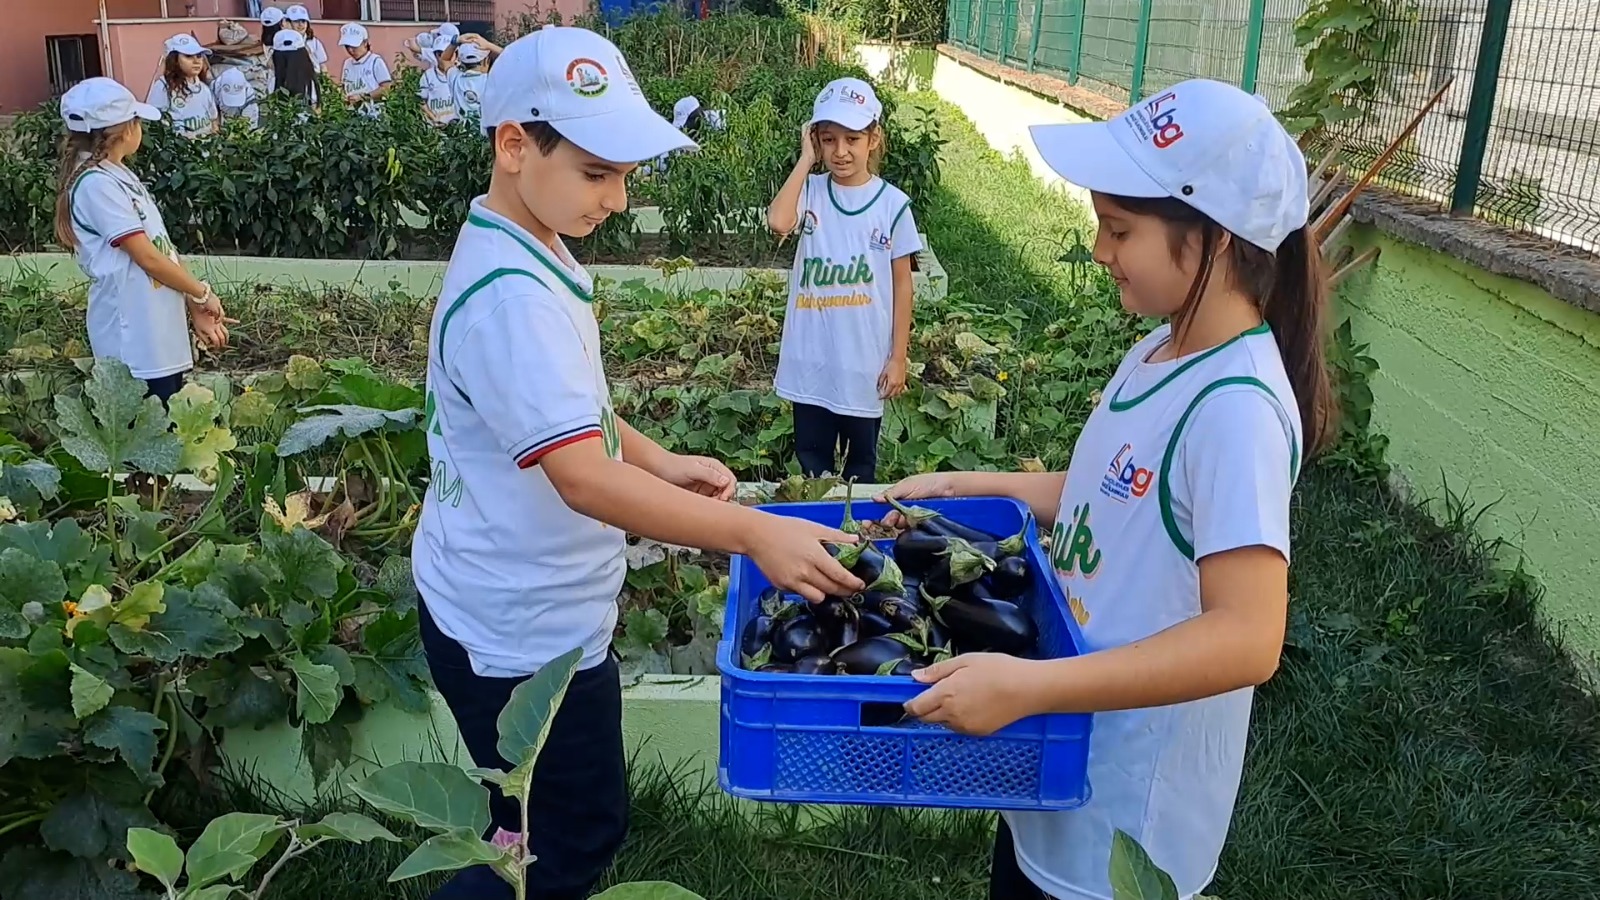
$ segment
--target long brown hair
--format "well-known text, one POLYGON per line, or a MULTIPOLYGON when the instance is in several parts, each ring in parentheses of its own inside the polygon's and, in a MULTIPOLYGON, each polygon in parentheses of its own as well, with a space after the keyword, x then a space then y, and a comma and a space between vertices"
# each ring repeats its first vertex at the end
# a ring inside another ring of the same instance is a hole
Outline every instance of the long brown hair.
POLYGON ((88 132, 67 131, 60 144, 58 175, 58 193, 55 206, 54 229, 58 243, 69 250, 77 250, 77 240, 73 227, 71 200, 72 190, 77 179, 83 172, 105 160, 108 150, 135 123, 131 121, 88 132))
MULTIPOLYGON (((1274 254, 1233 235, 1228 242, 1228 267, 1237 288, 1254 300, 1271 329, 1296 396, 1308 458, 1325 448, 1336 430, 1338 411, 1326 362, 1324 320, 1328 294, 1320 248, 1306 226, 1289 233, 1274 254)), ((1172 319, 1174 339, 1180 342, 1210 281, 1224 229, 1197 209, 1175 198, 1137 198, 1107 195, 1114 203, 1134 214, 1155 216, 1168 224, 1169 248, 1177 261, 1188 235, 1198 230, 1200 237, 1200 265, 1182 305, 1172 319)))
MULTIPOLYGON (((176 51, 169 51, 164 61, 162 77, 168 92, 169 98, 188 93, 188 76, 183 73, 179 59, 181 54, 176 51)), ((202 56, 202 68, 197 78, 203 83, 209 83, 209 61, 202 56)))

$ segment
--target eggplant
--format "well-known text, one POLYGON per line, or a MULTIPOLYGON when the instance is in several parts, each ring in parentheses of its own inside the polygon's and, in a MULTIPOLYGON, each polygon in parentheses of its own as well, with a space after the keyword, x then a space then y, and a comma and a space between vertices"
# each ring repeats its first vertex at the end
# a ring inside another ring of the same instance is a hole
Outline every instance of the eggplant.
POLYGON ((910 676, 913 672, 926 667, 926 664, 917 660, 909 658, 897 661, 888 671, 883 671, 876 674, 892 676, 910 676))
POLYGON ((878 612, 866 610, 862 610, 859 616, 858 625, 858 639, 863 639, 885 635, 897 630, 895 624, 878 612))
POLYGON ((923 507, 908 507, 893 498, 888 498, 889 504, 905 518, 910 529, 921 531, 928 534, 950 538, 958 538, 971 542, 985 542, 992 543, 1000 540, 999 536, 962 524, 937 511, 923 507))
POLYGON ((835 675, 840 674, 839 664, 829 656, 820 654, 803 657, 793 665, 793 670, 796 674, 809 675, 835 675))
POLYGON ((854 641, 857 630, 857 622, 860 611, 854 603, 842 597, 830 596, 811 608, 811 614, 822 626, 828 637, 830 647, 836 647, 854 641))
POLYGON ((994 596, 1003 599, 1011 599, 1022 596, 1031 585, 1031 568, 1026 558, 1022 556, 1012 556, 998 561, 995 569, 984 578, 994 596))
POLYGON ((772 673, 792 673, 796 670, 792 664, 775 663, 767 663, 755 669, 754 671, 772 673))
POLYGON ((768 646, 771 641, 774 625, 773 617, 769 615, 758 615, 750 620, 741 633, 740 650, 744 656, 753 657, 757 655, 763 646, 768 646))
POLYGON ((903 635, 886 635, 866 639, 841 647, 833 652, 832 658, 840 667, 843 674, 854 675, 873 675, 884 674, 898 663, 910 660, 914 649, 903 635))
POLYGON ((925 598, 933 608, 935 617, 963 647, 974 644, 976 649, 1018 655, 1034 650, 1038 639, 1037 627, 1031 618, 1017 604, 988 596, 987 590, 980 588, 967 592, 967 596, 936 597, 925 594, 925 598))
POLYGON ((894 557, 904 572, 910 573, 916 576, 923 576, 937 565, 941 557, 949 547, 949 537, 913 528, 902 532, 894 541, 894 557))
POLYGON ((994 569, 996 564, 992 557, 982 552, 974 545, 960 538, 948 538, 946 548, 938 561, 923 577, 921 588, 924 596, 947 596, 958 587, 975 581, 985 573, 994 569))
POLYGON ((926 620, 932 610, 919 598, 906 595, 884 593, 877 595, 874 610, 888 620, 896 631, 910 632, 915 630, 926 620))
POLYGON ((886 555, 869 540, 863 540, 853 545, 827 544, 828 552, 847 569, 866 584, 865 590, 903 590, 903 573, 894 558, 886 555))
POLYGON ((828 652, 828 636, 823 625, 812 616, 808 614, 796 616, 776 626, 772 638, 772 659, 777 662, 792 663, 803 657, 828 652))
POLYGON ((770 586, 757 597, 757 607, 759 614, 771 617, 777 616, 779 612, 786 604, 782 593, 775 587, 770 586))

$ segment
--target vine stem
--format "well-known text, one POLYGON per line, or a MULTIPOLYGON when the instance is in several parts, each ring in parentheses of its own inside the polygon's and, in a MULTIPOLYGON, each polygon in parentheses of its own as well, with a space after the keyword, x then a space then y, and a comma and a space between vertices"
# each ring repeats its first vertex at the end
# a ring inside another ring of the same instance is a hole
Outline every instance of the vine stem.
POLYGON ((0 827, 0 835, 4 835, 8 833, 41 821, 47 816, 42 812, 37 812, 12 822, 4 827, 0 827))
POLYGON ((277 873, 284 867, 289 860, 303 855, 329 839, 321 837, 303 844, 291 829, 289 836, 289 843, 284 852, 266 873, 257 888, 250 896, 252 900, 260 900, 265 897, 268 886, 277 873))
MULTIPOLYGON (((175 681, 182 676, 179 669, 173 683, 166 682, 164 676, 158 682, 158 691, 153 712, 159 715, 164 696, 173 712, 172 721, 169 725, 161 758, 153 772, 163 775, 175 752, 180 723, 178 710, 181 705, 175 695, 175 681)), ((144 799, 144 803, 148 806, 157 788, 150 788, 144 799)))

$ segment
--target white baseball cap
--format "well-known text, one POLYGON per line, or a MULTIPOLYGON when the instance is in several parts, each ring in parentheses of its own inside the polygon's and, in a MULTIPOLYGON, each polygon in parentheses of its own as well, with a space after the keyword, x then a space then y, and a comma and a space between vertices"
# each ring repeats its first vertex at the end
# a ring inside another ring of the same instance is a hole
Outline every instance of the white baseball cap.
POLYGON ((854 78, 841 78, 830 82, 819 94, 814 103, 813 114, 808 124, 816 124, 822 122, 834 122, 852 131, 864 131, 881 117, 883 108, 872 87, 864 81, 854 78))
POLYGON ((304 5, 297 4, 289 6, 285 14, 285 18, 292 21, 310 22, 311 18, 307 9, 304 5))
POLYGON ((60 113, 66 126, 70 131, 82 133, 117 125, 139 118, 155 122, 161 118, 160 110, 151 105, 137 101, 133 94, 122 84, 109 77, 92 77, 79 82, 63 94, 60 101, 60 113))
POLYGON ((464 43, 457 48, 458 60, 464 64, 472 65, 484 61, 488 56, 488 52, 476 44, 464 43))
POLYGON ((283 29, 274 36, 272 48, 276 51, 291 51, 302 50, 307 46, 304 35, 291 29, 283 29))
POLYGON ((185 33, 168 38, 164 45, 166 52, 175 52, 185 55, 195 56, 202 55, 210 55, 211 51, 199 43, 198 39, 191 34, 185 33))
POLYGON ((1157 93, 1108 122, 1033 126, 1029 129, 1043 161, 1066 180, 1095 192, 1141 198, 1173 197, 1193 207, 1236 236, 1273 253, 1288 234, 1307 225, 1309 213, 1308 180, 1305 159, 1296 142, 1275 119, 1265 99, 1220 81, 1194 78, 1157 93))
POLYGON ((435 30, 437 33, 446 35, 453 41, 461 36, 460 28, 454 23, 446 22, 440 24, 435 30))
POLYGON ((242 71, 232 65, 224 68, 212 83, 212 89, 219 105, 230 108, 242 108, 250 102, 252 90, 242 71))
POLYGON ((283 21, 285 17, 284 11, 274 6, 268 6, 263 9, 260 15, 260 23, 264 26, 271 26, 276 25, 283 21))
POLYGON ((367 29, 359 23, 351 22, 341 26, 339 44, 344 47, 357 47, 369 40, 367 29))
POLYGON ((682 129, 692 114, 701 107, 700 101, 692 95, 679 99, 674 106, 672 121, 673 126, 682 129))
POLYGON ((635 163, 673 151, 698 146, 651 107, 619 49, 610 41, 593 31, 576 27, 547 25, 507 45, 488 75, 481 102, 481 124, 489 135, 502 123, 545 122, 577 146, 607 161, 635 163))

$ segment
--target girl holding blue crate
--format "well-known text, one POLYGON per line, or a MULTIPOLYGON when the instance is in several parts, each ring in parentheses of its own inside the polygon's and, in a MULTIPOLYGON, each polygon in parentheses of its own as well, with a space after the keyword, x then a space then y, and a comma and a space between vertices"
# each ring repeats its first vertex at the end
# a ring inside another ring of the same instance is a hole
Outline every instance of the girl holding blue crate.
POLYGON ((906 705, 909 714, 969 734, 989 734, 1033 714, 1094 712, 1088 769, 1091 800, 1072 812, 1006 812, 999 827, 991 877, 991 898, 1105 900, 1112 895, 1107 868, 1116 829, 1137 839, 1188 899, 1212 880, 1240 785, 1253 690, 1276 672, 1286 624, 1291 492, 1305 457, 1323 448, 1333 430, 1334 402, 1323 355, 1324 285, 1317 242, 1308 226, 1307 172, 1303 155, 1261 99, 1220 82, 1192 79, 1153 96, 1106 123, 1032 127, 1040 156, 1062 177, 1089 190, 1100 222, 1093 257, 1110 271, 1128 311, 1168 320, 1128 352, 1085 423, 1066 473, 943 473, 910 477, 886 493, 900 499, 1002 494, 1026 502, 1051 532, 1050 561, 1087 645, 1072 659, 1032 660, 993 654, 966 654, 916 672, 929 687, 906 705))

